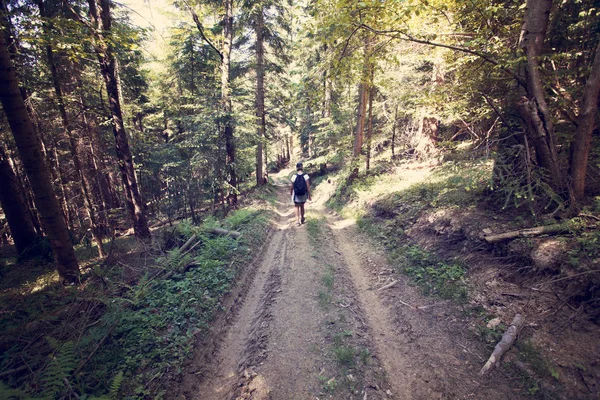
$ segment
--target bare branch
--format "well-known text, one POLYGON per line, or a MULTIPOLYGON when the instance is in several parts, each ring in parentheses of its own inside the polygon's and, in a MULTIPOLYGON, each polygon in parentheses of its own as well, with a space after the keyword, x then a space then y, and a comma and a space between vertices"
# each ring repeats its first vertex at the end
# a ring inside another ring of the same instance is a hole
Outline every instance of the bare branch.
POLYGON ((513 71, 505 67, 500 65, 500 63, 492 58, 488 55, 463 47, 434 42, 428 40, 416 38, 406 32, 398 30, 378 30, 363 23, 358 25, 358 27, 379 35, 389 36, 399 40, 409 41, 417 43, 425 44, 430 46, 446 48, 474 55, 481 58, 489 63, 499 67, 503 71, 513 77, 521 86, 526 87, 526 82, 517 74, 513 71))
POLYGON ((221 61, 223 61, 224 57, 223 55, 217 48, 206 36, 204 32, 204 29, 200 21, 198 16, 188 2, 184 0, 184 2, 188 8, 190 12, 198 30, 202 38, 218 55, 221 61))

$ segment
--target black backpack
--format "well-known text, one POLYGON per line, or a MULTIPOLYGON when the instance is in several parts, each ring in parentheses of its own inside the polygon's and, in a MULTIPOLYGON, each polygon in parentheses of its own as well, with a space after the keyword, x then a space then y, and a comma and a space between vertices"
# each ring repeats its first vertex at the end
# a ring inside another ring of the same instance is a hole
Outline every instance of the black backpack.
POLYGON ((294 191, 295 195, 300 196, 304 196, 307 192, 307 186, 306 181, 304 177, 304 174, 298 174, 297 173, 296 178, 294 181, 294 191))

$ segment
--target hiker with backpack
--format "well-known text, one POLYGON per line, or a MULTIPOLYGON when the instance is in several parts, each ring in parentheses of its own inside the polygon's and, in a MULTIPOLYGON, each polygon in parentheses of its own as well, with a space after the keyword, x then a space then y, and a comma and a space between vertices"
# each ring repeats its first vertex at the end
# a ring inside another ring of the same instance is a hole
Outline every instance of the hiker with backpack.
POLYGON ((301 225, 305 220, 304 216, 305 212, 304 205, 307 199, 311 201, 309 178, 308 174, 304 174, 303 169, 303 164, 299 162, 296 165, 297 172, 291 177, 292 185, 290 189, 290 195, 292 195, 292 200, 295 206, 297 225, 301 225))

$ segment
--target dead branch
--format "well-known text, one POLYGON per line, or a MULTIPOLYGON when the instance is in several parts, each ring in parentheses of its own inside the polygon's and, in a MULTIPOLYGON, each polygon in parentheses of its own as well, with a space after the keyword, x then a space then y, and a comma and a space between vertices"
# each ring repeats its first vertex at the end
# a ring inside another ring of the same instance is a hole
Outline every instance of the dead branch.
POLYGON ((486 375, 498 363, 500 359, 509 349, 515 341, 518 333, 524 324, 524 319, 521 314, 516 314, 511 324, 502 337, 499 343, 495 347, 494 351, 480 371, 478 375, 486 375))
POLYGON ((410 308, 415 308, 415 307, 406 302, 402 301, 404 300, 398 299, 398 302, 401 304, 406 306, 410 308))
POLYGON ((196 235, 192 235, 188 240, 189 241, 186 241, 184 245, 179 248, 180 253, 184 253, 187 248, 191 245, 196 238, 196 235))
POLYGON ((29 368, 27 365, 24 365, 19 367, 5 371, 0 373, 0 377, 5 377, 3 376, 11 375, 15 373, 20 372, 29 368))
POLYGON ((484 238, 486 242, 491 244, 513 239, 520 238, 540 236, 541 235, 546 234, 567 233, 574 229, 566 224, 554 224, 552 225, 542 226, 531 228, 524 229, 513 231, 497 234, 493 234, 485 236, 484 238))
POLYGON ((390 288, 394 286, 400 281, 397 280, 395 280, 390 283, 385 285, 378 289, 380 291, 390 288))
POLYGON ((590 214, 589 214, 582 213, 578 215, 581 217, 584 217, 593 219, 597 221, 600 221, 600 217, 590 214))
POLYGON ((227 236, 230 236, 234 238, 239 238, 241 235, 241 233, 236 231, 232 231, 224 229, 218 228, 210 228, 206 230, 210 233, 227 236))

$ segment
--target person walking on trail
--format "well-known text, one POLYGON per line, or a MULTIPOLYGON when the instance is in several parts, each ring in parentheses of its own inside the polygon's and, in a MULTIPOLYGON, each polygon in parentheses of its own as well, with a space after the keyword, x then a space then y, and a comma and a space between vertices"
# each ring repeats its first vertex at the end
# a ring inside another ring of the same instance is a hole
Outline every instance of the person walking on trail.
POLYGON ((297 225, 303 224, 305 220, 304 213, 305 215, 305 210, 304 205, 307 200, 311 200, 309 176, 303 172, 303 164, 299 162, 296 165, 297 172, 291 178, 292 186, 290 189, 290 194, 294 203, 297 223, 297 225))

